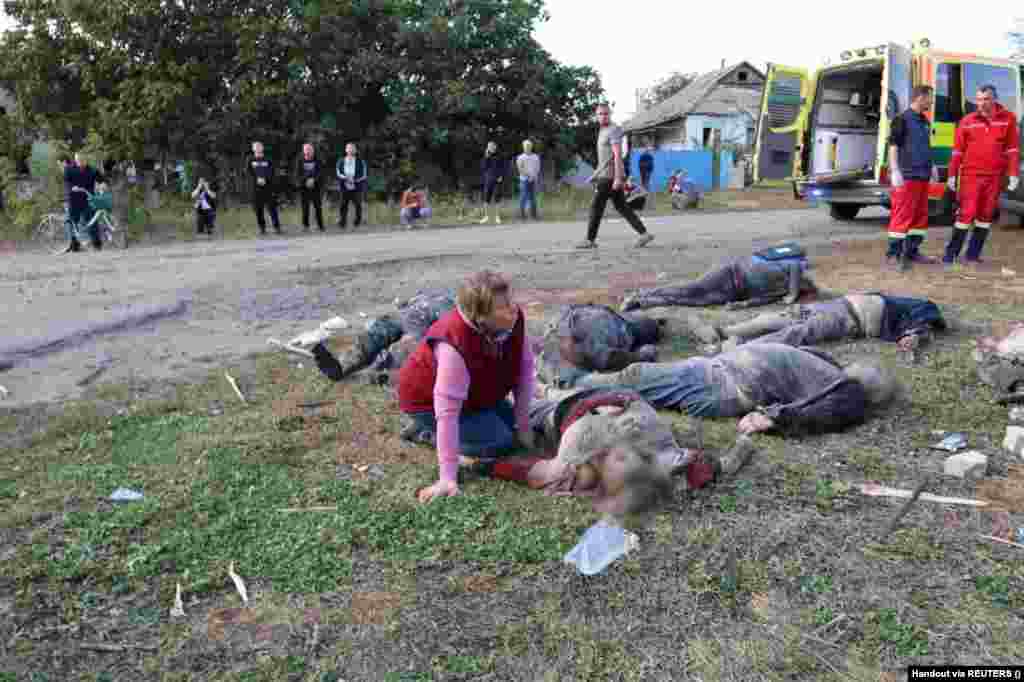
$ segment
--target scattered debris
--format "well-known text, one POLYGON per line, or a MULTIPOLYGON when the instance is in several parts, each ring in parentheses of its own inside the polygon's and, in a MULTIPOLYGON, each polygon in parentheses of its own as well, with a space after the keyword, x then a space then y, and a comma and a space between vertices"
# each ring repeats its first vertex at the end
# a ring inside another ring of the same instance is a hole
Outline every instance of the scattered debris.
POLYGON ((1003 444, 1003 447, 1010 452, 1016 454, 1024 454, 1024 430, 1024 426, 1017 426, 1012 425, 1007 426, 1006 433, 1003 444))
POLYGON ((94 381, 112 365, 112 360, 108 358, 100 363, 94 370, 76 383, 77 387, 86 387, 94 381))
POLYGON ((336 316, 321 323, 320 328, 332 332, 347 329, 350 325, 345 319, 339 316, 336 316))
POLYGON ((1014 542, 993 536, 981 535, 981 538, 993 541, 999 543, 1018 548, 1024 549, 1024 544, 1014 542))
POLYGON ((920 482, 913 492, 910 498, 902 506, 893 517, 883 532, 883 537, 886 538, 894 532, 903 518, 917 501, 930 482, 927 478, 920 482))
POLYGON ((1008 268, 1004 266, 1001 271, 1002 275, 1006 277, 1013 277, 1017 274, 1015 270, 1008 268))
POLYGON ((358 465, 354 468, 360 473, 364 473, 369 469, 369 465, 358 465))
POLYGON ((306 357, 313 358, 313 354, 309 351, 289 344, 281 341, 275 338, 268 338, 268 344, 281 348, 286 351, 306 357))
POLYGON ((4 400, 8 398, 10 394, 10 392, 5 387, 1 386, 0 387, 0 400, 4 400))
POLYGON ((233 389, 236 394, 243 403, 247 403, 246 399, 240 390, 236 381, 229 373, 225 372, 225 376, 227 380, 233 389))
MULTIPOLYGON (((914 493, 910 490, 893 488, 874 483, 864 483, 859 486, 860 492, 865 495, 879 497, 888 497, 908 499, 913 497, 914 493)), ((923 493, 919 495, 920 500, 946 504, 955 504, 979 507, 987 506, 989 502, 964 498, 938 496, 928 493, 923 493)))
POLYGON ((79 645, 81 649, 104 652, 122 652, 135 650, 155 652, 159 650, 159 647, 155 645, 140 645, 118 644, 92 643, 83 643, 79 645))
POLYGON ((1009 512, 1024 512, 1024 464, 1009 464, 1008 469, 1008 477, 1004 479, 985 479, 977 484, 977 496, 991 505, 993 509, 1009 512))
POLYGON ((601 520, 591 526, 584 534, 579 543, 568 552, 563 559, 564 563, 573 564, 581 574, 589 576, 599 574, 616 559, 639 547, 639 537, 618 525, 601 520))
POLYGON ((234 563, 231 562, 228 570, 229 576, 232 580, 244 604, 247 605, 249 601, 246 587, 240 576, 235 573, 234 568, 234 563))
POLYGON ((1019 423, 1024 424, 1024 407, 1012 407, 1009 412, 1009 419, 1011 423, 1019 423))
POLYGON ((337 511, 338 506, 314 506, 316 507, 298 508, 286 508, 277 510, 282 513, 320 512, 337 511))
POLYGON ((1024 527, 1019 527, 1017 530, 1017 541, 1021 543, 1024 543, 1024 527))
POLYGON ((944 474, 961 478, 970 478, 975 477, 980 478, 987 474, 988 462, 988 457, 975 449, 967 452, 950 456, 945 460, 944 467, 944 474))
POLYGON ((319 401, 312 401, 308 402, 298 403, 297 406, 303 408, 312 409, 334 404, 337 401, 331 400, 323 400, 319 401))
POLYGON ((109 500, 115 502, 126 502, 139 501, 144 499, 143 493, 130 489, 121 487, 117 489, 110 495, 109 500))
POLYGON ((948 434, 939 442, 931 446, 932 449, 942 450, 953 453, 957 452, 967 447, 967 438, 965 433, 956 432, 948 434))
POLYGON ((173 606, 170 611, 170 617, 184 617, 185 615, 182 599, 182 590, 181 590, 180 582, 176 584, 176 594, 173 606))

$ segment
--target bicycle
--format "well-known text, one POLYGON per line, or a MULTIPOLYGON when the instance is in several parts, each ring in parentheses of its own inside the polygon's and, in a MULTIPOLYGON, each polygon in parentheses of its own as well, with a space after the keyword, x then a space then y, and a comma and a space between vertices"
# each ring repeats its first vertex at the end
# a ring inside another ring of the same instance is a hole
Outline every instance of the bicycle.
POLYGON ((108 242, 122 249, 127 248, 127 239, 125 231, 119 227, 115 218, 112 214, 112 195, 108 192, 97 195, 90 193, 86 190, 81 189, 86 195, 93 213, 92 217, 87 223, 76 228, 76 235, 86 232, 95 225, 98 225, 99 239, 103 242, 108 242))
POLYGON ((66 248, 69 231, 69 218, 67 212, 62 213, 48 213, 43 215, 33 234, 33 241, 47 250, 52 250, 56 253, 62 253, 66 248))

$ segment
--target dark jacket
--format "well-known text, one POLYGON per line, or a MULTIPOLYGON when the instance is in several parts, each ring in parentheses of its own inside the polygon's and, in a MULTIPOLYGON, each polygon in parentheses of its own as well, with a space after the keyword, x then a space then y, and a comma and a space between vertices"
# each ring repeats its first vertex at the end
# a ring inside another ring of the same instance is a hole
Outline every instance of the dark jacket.
POLYGON ((252 188, 254 193, 271 194, 275 192, 275 171, 273 163, 265 156, 259 159, 252 157, 249 164, 249 173, 252 179, 252 188), (266 183, 261 185, 256 181, 261 177, 266 183))
POLYGON ((305 157, 300 157, 296 164, 296 168, 299 186, 302 191, 311 191, 320 192, 323 184, 323 165, 319 158, 315 157, 311 160, 306 161, 305 157), (306 180, 313 177, 315 183, 313 188, 306 188, 306 180))
POLYGON ((77 186, 91 193, 95 193, 96 182, 102 181, 102 175, 90 165, 80 167, 74 164, 66 168, 64 177, 69 196, 69 204, 76 207, 88 207, 88 197, 83 192, 72 192, 70 187, 77 186))
MULTIPOLYGON (((355 167, 356 191, 364 191, 368 185, 367 174, 367 163, 360 157, 356 155, 355 162, 355 167)), ((342 191, 346 191, 344 176, 344 171, 345 157, 343 156, 337 161, 336 168, 336 176, 339 182, 339 186, 342 191)))
POLYGON ((932 165, 930 141, 931 125, 927 118, 911 109, 907 109, 893 120, 890 136, 889 145, 898 147, 898 160, 900 171, 905 179, 914 180, 930 180, 932 165))
POLYGON ((885 303, 881 324, 880 339, 887 341, 895 342, 914 332, 922 332, 930 328, 941 330, 946 328, 946 323, 935 303, 929 300, 904 297, 896 297, 879 294, 885 303))
POLYGON ((481 164, 481 174, 485 185, 495 182, 502 178, 507 174, 508 168, 508 162, 496 155, 492 155, 483 157, 481 164))

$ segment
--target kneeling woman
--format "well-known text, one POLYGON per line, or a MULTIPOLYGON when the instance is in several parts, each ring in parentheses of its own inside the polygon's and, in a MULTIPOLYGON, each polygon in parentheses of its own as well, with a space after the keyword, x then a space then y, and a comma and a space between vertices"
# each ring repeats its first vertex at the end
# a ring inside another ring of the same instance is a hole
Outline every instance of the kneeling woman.
POLYGON ((398 390, 400 410, 411 423, 402 431, 416 440, 436 442, 439 465, 439 480, 417 494, 421 501, 458 494, 457 476, 460 454, 489 459, 508 453, 520 443, 529 447, 534 444, 529 425, 529 407, 535 384, 534 356, 526 337, 524 315, 512 302, 510 286, 504 277, 489 271, 483 271, 472 276, 458 289, 455 308, 431 325, 418 347, 400 369, 398 390), (510 393, 514 393, 514 406, 507 400, 510 393))

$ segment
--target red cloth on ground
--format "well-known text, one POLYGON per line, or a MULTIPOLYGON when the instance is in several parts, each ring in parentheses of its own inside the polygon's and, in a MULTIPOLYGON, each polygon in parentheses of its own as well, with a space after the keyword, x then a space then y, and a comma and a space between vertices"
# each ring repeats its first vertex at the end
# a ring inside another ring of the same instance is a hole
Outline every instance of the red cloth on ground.
POLYGON ((694 456, 693 460, 687 465, 686 470, 687 482, 691 489, 698 489, 702 487, 712 480, 715 474, 713 465, 705 458, 703 451, 697 451, 694 456))

